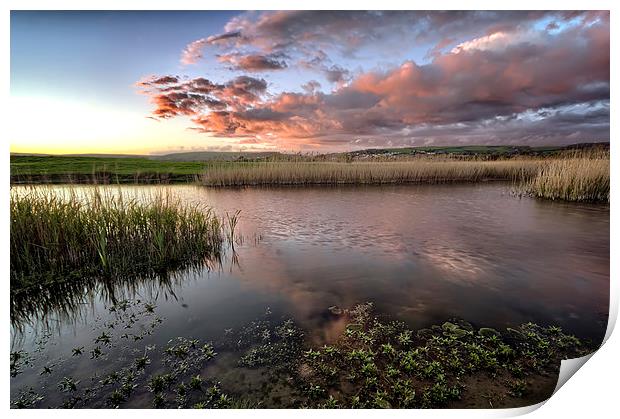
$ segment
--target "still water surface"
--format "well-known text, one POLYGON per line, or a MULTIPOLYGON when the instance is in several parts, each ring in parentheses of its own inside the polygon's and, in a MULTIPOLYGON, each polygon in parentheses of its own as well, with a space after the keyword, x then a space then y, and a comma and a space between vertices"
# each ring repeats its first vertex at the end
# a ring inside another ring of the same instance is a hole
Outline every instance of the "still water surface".
MULTIPOLYGON (((552 202, 512 196, 509 185, 495 183, 473 185, 421 185, 350 187, 215 189, 192 186, 173 186, 166 188, 189 202, 201 202, 212 206, 219 215, 241 209, 238 231, 244 240, 236 245, 236 262, 229 250, 220 268, 185 274, 166 288, 152 283, 142 283, 134 289, 115 290, 128 297, 154 301, 164 324, 150 340, 159 346, 176 336, 194 337, 206 341, 217 338, 226 329, 240 327, 264 313, 267 306, 275 315, 292 317, 316 343, 332 340, 340 331, 327 316, 329 306, 347 307, 373 300, 378 310, 401 320, 416 328, 442 322, 451 317, 463 318, 479 326, 502 328, 530 321, 544 325, 555 324, 580 337, 601 340, 606 327, 609 293, 609 206, 552 202)), ((66 313, 46 313, 43 319, 21 322, 12 333, 12 350, 34 351, 45 322, 53 330, 44 351, 49 359, 70 354, 71 348, 92 343, 94 323, 110 315, 106 307, 108 294, 95 292, 85 296, 79 310, 71 309, 66 313)), ((12 391, 34 381, 39 371, 32 371, 12 379, 12 391)), ((143 196, 161 187, 142 186, 121 186, 123 192, 143 196)), ((56 190, 69 188, 55 185, 56 190)))

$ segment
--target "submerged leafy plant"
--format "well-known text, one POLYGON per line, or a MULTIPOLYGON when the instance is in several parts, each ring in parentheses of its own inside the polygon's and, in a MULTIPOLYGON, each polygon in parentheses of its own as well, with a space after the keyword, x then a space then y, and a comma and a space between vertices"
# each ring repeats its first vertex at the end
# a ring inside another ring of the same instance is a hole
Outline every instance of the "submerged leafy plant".
MULTIPOLYGON (((463 377, 473 374, 483 380, 497 380, 496 376, 502 370, 517 375, 529 373, 539 374, 542 368, 552 368, 548 362, 562 353, 566 356, 579 353, 582 349, 574 344, 569 351, 561 346, 566 342, 575 342, 555 328, 544 328, 531 324, 522 325, 514 335, 523 337, 517 340, 506 339, 498 332, 492 329, 475 330, 471 324, 458 319, 414 333, 400 322, 383 322, 372 316, 372 305, 363 305, 350 310, 349 324, 337 342, 317 349, 309 348, 304 353, 303 359, 308 365, 300 381, 307 383, 306 392, 309 406, 324 407, 334 405, 332 389, 345 397, 338 399, 343 407, 366 407, 385 408, 392 407, 417 408, 438 407, 457 402, 462 397, 464 388, 463 377)), ((522 394, 524 384, 517 380, 505 389, 512 394, 522 394)))
POLYGON ((14 377, 21 373, 24 366, 29 365, 31 361, 31 357, 26 351, 21 350, 19 351, 15 351, 10 353, 10 376, 14 377))
MULTIPOLYGON (((337 340, 318 347, 308 345, 302 332, 292 320, 275 321, 269 311, 263 317, 236 331, 226 331, 220 340, 212 343, 184 337, 172 338, 157 357, 152 355, 155 345, 145 345, 143 354, 129 360, 124 367, 91 379, 92 387, 80 388, 80 381, 65 376, 58 384, 58 391, 63 397, 60 407, 88 407, 96 403, 118 408, 144 389, 151 393, 153 407, 235 408, 278 407, 349 408, 422 408, 452 406, 475 389, 467 388, 470 376, 493 387, 493 395, 488 391, 482 395, 483 406, 500 407, 517 405, 528 390, 528 383, 543 374, 556 374, 559 359, 581 355, 589 349, 586 344, 554 327, 543 327, 530 323, 501 332, 490 329, 476 329, 464 320, 454 320, 413 333, 404 323, 383 320, 374 315, 372 304, 363 304, 342 312, 349 323, 337 340), (204 368, 219 352, 236 355, 244 376, 249 368, 260 377, 261 389, 237 399, 239 388, 222 387, 215 376, 204 374, 204 368)), ((152 320, 152 313, 143 310, 140 301, 119 301, 113 307, 114 321, 103 326, 106 331, 110 323, 123 328, 138 322, 137 313, 152 320)), ((14 407, 37 407, 43 399, 31 389, 11 402, 14 407)), ((100 344, 109 343, 112 350, 122 337, 104 331, 95 340, 100 344)), ((16 352, 11 354, 11 362, 16 364, 26 359, 28 354, 16 352)), ((41 374, 50 375, 55 364, 46 363, 41 374)), ((98 345, 91 350, 91 357, 96 358, 103 355, 98 345)), ((73 355, 81 354, 84 348, 73 348, 73 355)))
POLYGON ((509 384, 509 394, 514 397, 518 398, 523 396, 526 392, 527 388, 527 382, 523 380, 519 379, 512 381, 509 384))
POLYGON ((43 396, 37 393, 31 388, 26 391, 20 392, 18 398, 12 401, 11 405, 18 409, 29 408, 34 406, 45 398, 43 396))
POLYGON ((77 386, 80 382, 79 380, 77 381, 74 380, 70 377, 63 377, 62 381, 58 385, 62 392, 73 392, 77 390, 77 386))

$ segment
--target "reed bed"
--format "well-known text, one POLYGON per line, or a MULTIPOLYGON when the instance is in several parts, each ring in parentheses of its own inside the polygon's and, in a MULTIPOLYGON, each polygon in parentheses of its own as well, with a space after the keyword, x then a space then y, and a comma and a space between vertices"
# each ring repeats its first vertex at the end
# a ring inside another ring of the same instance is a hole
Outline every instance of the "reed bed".
POLYGON ((516 159, 496 161, 434 161, 429 159, 403 162, 354 162, 350 163, 336 162, 267 162, 238 164, 212 164, 202 175, 201 180, 204 185, 211 186, 299 185, 340 184, 371 184, 418 183, 475 182, 489 180, 507 180, 518 181, 533 177, 545 163, 541 159, 516 159))
POLYGON ((522 181, 521 188, 523 192, 536 197, 554 200, 577 201, 609 202, 610 192, 610 167, 608 158, 591 158, 578 156, 578 157, 551 161, 547 164, 541 167, 533 178, 522 181))
POLYGON ((61 195, 46 188, 37 187, 26 191, 11 191, 10 204, 10 270, 12 291, 59 281, 76 280, 91 277, 119 278, 134 275, 154 275, 170 269, 179 269, 206 262, 219 257, 225 237, 223 222, 208 208, 183 204, 177 199, 166 193, 158 193, 143 201, 117 193, 104 192, 99 188, 94 188, 83 196, 71 191, 61 195))

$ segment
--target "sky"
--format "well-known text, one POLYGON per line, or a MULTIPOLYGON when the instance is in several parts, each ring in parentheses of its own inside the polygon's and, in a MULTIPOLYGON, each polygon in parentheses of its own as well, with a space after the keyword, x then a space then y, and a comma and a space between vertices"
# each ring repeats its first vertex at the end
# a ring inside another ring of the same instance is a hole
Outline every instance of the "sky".
POLYGON ((158 154, 185 151, 236 151, 333 152, 367 148, 438 145, 556 145, 609 140, 610 51, 609 12, 479 11, 271 11, 267 12, 179 11, 68 11, 11 11, 11 151, 33 153, 99 153, 158 154))

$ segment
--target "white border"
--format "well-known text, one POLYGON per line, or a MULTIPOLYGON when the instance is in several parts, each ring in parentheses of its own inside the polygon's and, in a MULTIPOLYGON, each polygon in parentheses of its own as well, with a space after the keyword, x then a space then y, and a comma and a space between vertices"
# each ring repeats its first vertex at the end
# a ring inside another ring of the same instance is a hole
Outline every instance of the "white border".
MULTIPOLYGON (((135 411, 123 410, 114 413, 122 418, 144 413, 154 418, 166 418, 179 415, 194 417, 215 416, 219 418, 246 417, 282 418, 294 415, 300 417, 312 417, 357 418, 361 415, 377 417, 404 418, 413 415, 421 417, 509 417, 532 412, 530 418, 558 418, 609 417, 618 410, 617 395, 619 367, 620 341, 617 333, 609 335, 617 318, 618 304, 617 258, 611 257, 611 282, 610 324, 607 333, 608 340, 598 352, 548 401, 539 405, 521 409, 491 410, 425 410, 355 411, 264 410, 248 411, 163 411, 153 410, 135 411)), ((505 10, 517 9, 530 10, 552 9, 573 10, 587 9, 596 10, 611 10, 611 45, 617 45, 618 7, 614 7, 618 2, 594 0, 584 1, 569 0, 565 1, 529 0, 499 2, 495 0, 473 1, 436 0, 430 3, 388 0, 376 1, 363 0, 351 1, 316 0, 308 4, 279 0, 250 1, 246 0, 228 0, 224 2, 211 2, 187 0, 164 1, 160 0, 141 1, 131 0, 118 1, 42 0, 5 0, 2 4, 4 9, 0 25, 3 40, 1 44, 2 56, 6 59, 1 69, 4 83, 3 115, 8 115, 6 107, 9 102, 10 88, 10 10, 107 10, 254 10, 285 10, 293 8, 316 9, 407 9, 448 10, 452 9, 505 10)), ((4 191, 4 202, 0 207, 2 247, 0 254, 5 281, 9 281, 9 225, 8 221, 9 155, 10 139, 3 136, 4 150, 1 154, 4 191)), ((4 380, 2 384, 2 406, 11 416, 29 418, 44 412, 9 410, 9 367, 6 359, 2 365, 4 380)), ((5 356, 9 354, 9 293, 7 284, 2 288, 3 300, 7 305, 3 312, 6 339, 2 342, 5 356)), ((618 227, 614 217, 615 199, 612 193, 611 242, 611 255, 617 249, 618 227)), ((48 410, 44 414, 53 418, 82 417, 86 411, 48 410)), ((614 150, 612 154, 611 166, 612 184, 616 181, 619 170, 614 150)), ((110 410, 89 410, 87 414, 94 419, 108 417, 110 410)), ((612 48, 611 61, 611 74, 618 74, 617 57, 612 48)), ((614 122, 616 114, 614 104, 611 115, 611 137, 614 138, 618 131, 614 122)), ((617 83, 612 81, 611 99, 615 105, 617 97, 617 83)))

